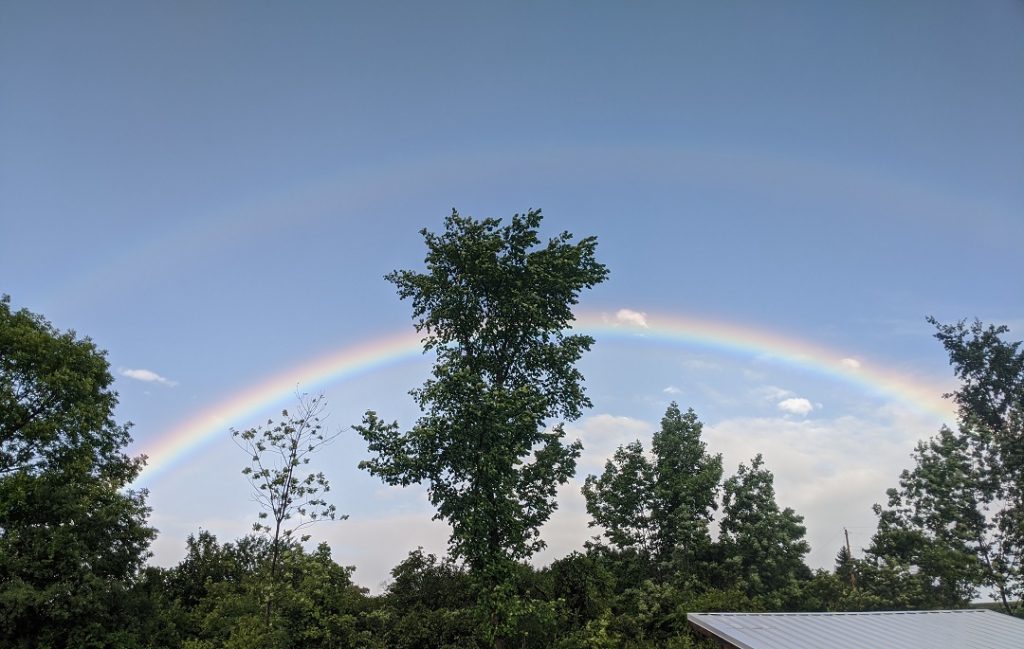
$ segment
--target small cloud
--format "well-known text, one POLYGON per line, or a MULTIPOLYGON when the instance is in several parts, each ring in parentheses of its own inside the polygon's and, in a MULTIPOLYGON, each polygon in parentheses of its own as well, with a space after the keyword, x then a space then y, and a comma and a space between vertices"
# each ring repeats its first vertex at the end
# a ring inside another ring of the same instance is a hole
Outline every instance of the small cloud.
POLYGON ((648 328, 648 324, 646 320, 646 313, 635 311, 628 309, 621 309, 615 313, 615 322, 632 326, 637 326, 643 328, 648 328))
POLYGON ((852 369, 858 369, 861 367, 861 363, 857 359, 851 358, 844 358, 840 360, 840 364, 845 367, 852 369))
POLYGON ((705 371, 712 371, 722 369, 722 366, 718 363, 702 358, 686 358, 681 363, 683 367, 690 370, 705 371))
POLYGON ((784 412, 796 415, 805 416, 814 410, 814 405, 808 400, 804 398, 788 398, 778 403, 778 408, 784 412))
POLYGON ((769 402, 775 402, 795 395, 792 391, 772 385, 764 385, 753 389, 749 392, 757 399, 769 402))
POLYGON ((148 369, 121 369, 121 375, 144 382, 157 383, 171 387, 175 386, 179 383, 168 379, 148 369))
POLYGON ((667 394, 678 395, 683 393, 683 391, 677 387, 672 385, 669 385, 661 391, 667 394))

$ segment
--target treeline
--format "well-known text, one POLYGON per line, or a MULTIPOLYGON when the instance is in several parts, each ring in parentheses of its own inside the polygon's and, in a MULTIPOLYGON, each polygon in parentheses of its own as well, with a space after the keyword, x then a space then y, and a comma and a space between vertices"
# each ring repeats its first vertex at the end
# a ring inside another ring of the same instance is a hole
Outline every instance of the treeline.
POLYGON ((619 447, 599 474, 586 477, 583 491, 596 536, 584 548, 541 568, 528 561, 544 544, 539 531, 554 509, 556 488, 574 475, 582 446, 565 440, 562 423, 576 419, 590 406, 576 362, 594 341, 571 331, 572 311, 580 292, 605 280, 608 270, 595 259, 596 239, 573 240, 568 232, 541 243, 537 210, 508 222, 449 216, 440 235, 424 231, 426 272, 397 271, 386 277, 413 306, 414 324, 437 359, 431 377, 413 394, 423 415, 406 431, 369 410, 356 430, 367 442, 368 456, 359 466, 393 485, 424 484, 439 516, 453 528, 447 557, 415 550, 393 570, 385 592, 372 596, 353 582, 353 568, 336 564, 327 545, 306 550, 306 525, 336 515, 326 475, 306 471, 310 456, 331 439, 319 421, 322 400, 305 400, 275 424, 233 433, 251 463, 243 469, 261 505, 254 534, 225 542, 202 530, 187 539, 187 556, 171 569, 145 566, 156 530, 149 528, 145 492, 129 489, 144 464, 124 454, 130 433, 112 417, 117 400, 107 360, 88 338, 57 330, 42 317, 0 300, 0 645, 13 647, 564 647, 700 647, 685 627, 690 611, 834 611, 960 607, 990 593, 1004 612, 1020 614, 1024 531, 1024 353, 1001 326, 933 323, 962 387, 951 396, 960 408, 958 429, 944 429, 915 448, 914 462, 876 510, 879 528, 860 559, 839 547, 833 570, 809 570, 802 517, 776 500, 773 477, 759 454, 726 478, 720 456, 707 452, 698 414, 671 404, 647 449, 638 441, 619 447))

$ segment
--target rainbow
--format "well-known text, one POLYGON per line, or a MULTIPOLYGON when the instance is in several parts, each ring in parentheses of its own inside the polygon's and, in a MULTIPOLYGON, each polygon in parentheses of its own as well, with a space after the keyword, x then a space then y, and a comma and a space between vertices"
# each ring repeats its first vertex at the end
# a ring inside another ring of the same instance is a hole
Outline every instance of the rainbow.
MULTIPOLYGON (((898 400, 944 421, 952 421, 955 412, 949 402, 941 398, 942 388, 910 379, 891 370, 861 363, 834 351, 809 342, 727 322, 672 315, 654 315, 626 310, 613 313, 578 313, 574 330, 595 336, 599 340, 614 338, 659 345, 697 346, 743 356, 764 357, 855 385, 871 393, 898 400)), ((421 355, 419 334, 411 332, 387 336, 349 346, 298 365, 248 387, 223 400, 213 404, 161 434, 151 443, 138 451, 148 456, 148 464, 137 482, 150 482, 206 445, 225 435, 231 426, 246 426, 255 415, 294 398, 297 389, 315 391, 331 384, 352 379, 421 355)))

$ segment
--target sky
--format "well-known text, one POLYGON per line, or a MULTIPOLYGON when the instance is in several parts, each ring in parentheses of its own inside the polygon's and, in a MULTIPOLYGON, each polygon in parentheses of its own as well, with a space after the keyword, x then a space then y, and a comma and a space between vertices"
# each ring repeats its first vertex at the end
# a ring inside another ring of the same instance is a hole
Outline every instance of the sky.
POLYGON ((912 446, 955 419, 940 394, 955 387, 950 366, 925 317, 1007 324, 1015 341, 1024 338, 1024 281, 1019 262, 1024 231, 1024 7, 1022 2, 681 2, 77 3, 0 1, 0 294, 105 348, 120 397, 117 420, 134 422, 132 453, 151 457, 137 487, 149 489, 155 565, 171 566, 184 556, 186 536, 205 528, 227 542, 247 532, 258 513, 228 430, 256 426, 294 403, 296 391, 325 394, 336 439, 314 462, 332 482, 331 499, 348 520, 314 525, 312 542, 328 541, 338 562, 357 566, 355 580, 376 592, 412 548, 444 553, 447 535, 420 488, 388 488, 356 467, 367 451, 351 428, 368 408, 409 427, 419 413, 408 394, 429 374, 430 358, 417 353, 410 308, 382 277, 392 269, 421 269, 425 250, 420 229, 438 231, 453 208, 480 219, 544 209, 543 235, 595 236, 610 279, 580 297, 578 326, 597 340, 580 365, 594 406, 565 430, 585 443, 576 478, 559 490, 559 509, 541 533, 548 543, 538 566, 578 548, 593 534, 578 487, 621 444, 650 437, 671 400, 698 412, 709 451, 723 454, 727 476, 759 452, 775 475, 778 501, 805 517, 812 567, 830 567, 847 528, 857 554, 876 526, 871 507, 911 464, 912 446))

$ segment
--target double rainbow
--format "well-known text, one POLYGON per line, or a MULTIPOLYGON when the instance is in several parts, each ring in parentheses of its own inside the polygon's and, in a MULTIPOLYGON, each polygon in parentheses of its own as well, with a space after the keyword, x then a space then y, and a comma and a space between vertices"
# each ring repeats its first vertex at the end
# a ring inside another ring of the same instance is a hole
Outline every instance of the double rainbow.
MULTIPOLYGON (((592 335, 598 339, 623 338, 651 343, 703 347, 743 356, 766 357, 857 386, 869 392, 894 399, 948 422, 956 417, 952 405, 941 397, 942 388, 907 378, 889 369, 859 364, 844 355, 809 342, 727 322, 698 319, 675 315, 652 315, 620 311, 618 316, 598 313, 578 313, 573 330, 592 335)), ((411 332, 380 337, 320 356, 245 388, 220 402, 215 403, 169 429, 140 451, 148 456, 148 463, 138 482, 149 482, 163 474, 207 444, 226 434, 230 426, 245 426, 252 416, 293 399, 297 385, 304 391, 315 391, 327 385, 351 379, 420 355, 421 346, 418 334, 411 332)))

